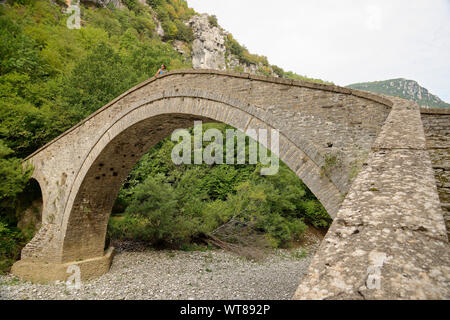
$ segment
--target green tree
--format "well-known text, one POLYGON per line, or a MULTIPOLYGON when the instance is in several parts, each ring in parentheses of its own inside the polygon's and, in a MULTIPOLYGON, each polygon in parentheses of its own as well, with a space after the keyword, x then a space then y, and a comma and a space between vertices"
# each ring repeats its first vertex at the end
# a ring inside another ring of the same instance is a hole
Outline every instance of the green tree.
POLYGON ((110 231, 112 238, 116 237, 150 242, 154 245, 163 245, 177 247, 184 243, 189 243, 193 237, 202 232, 202 225, 196 217, 180 210, 179 211, 177 195, 173 188, 170 184, 166 183, 163 176, 158 175, 154 177, 150 176, 141 184, 135 190, 135 194, 132 202, 126 211, 125 217, 117 223, 113 218, 110 225, 110 231))
POLYGON ((178 31, 175 37, 176 39, 190 43, 194 40, 194 36, 193 31, 191 27, 178 20, 179 21, 176 21, 175 25, 178 31))
POLYGON ((24 189, 26 183, 29 179, 32 172, 32 168, 24 168, 20 159, 9 157, 13 152, 12 150, 5 145, 3 141, 0 140, 0 202, 2 207, 6 207, 13 206, 17 195, 24 189))
POLYGON ((27 35, 23 34, 21 28, 8 17, 0 15, 0 75, 4 75, 13 71, 19 74, 26 74, 32 79, 49 75, 50 71, 49 66, 39 54, 39 48, 37 43, 27 35))
POLYGON ((68 107, 71 108, 80 115, 80 119, 85 117, 112 100, 138 82, 135 72, 129 66, 122 63, 121 57, 106 43, 100 43, 89 55, 78 63, 67 80, 65 91, 68 107))

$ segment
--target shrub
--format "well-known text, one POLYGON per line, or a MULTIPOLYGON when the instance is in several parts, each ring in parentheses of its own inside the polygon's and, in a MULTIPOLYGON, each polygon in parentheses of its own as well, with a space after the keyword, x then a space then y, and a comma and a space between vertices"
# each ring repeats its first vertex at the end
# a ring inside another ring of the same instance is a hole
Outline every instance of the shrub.
POLYGON ((332 171, 337 167, 341 165, 341 161, 336 154, 326 154, 324 157, 324 164, 321 168, 321 175, 322 177, 325 176, 329 177, 332 171))
POLYGON ((272 74, 271 69, 270 69, 266 67, 260 67, 257 72, 262 75, 267 76, 272 76, 272 74))
POLYGON ((241 45, 235 40, 231 34, 228 34, 225 43, 226 49, 227 47, 229 53, 237 57, 240 62, 247 65, 253 64, 257 65, 261 64, 266 67, 270 66, 269 65, 267 57, 250 54, 246 47, 241 45))
POLYGON ((177 41, 178 40, 184 41, 189 43, 193 41, 194 39, 194 35, 193 31, 191 27, 178 20, 175 25, 178 31, 176 37, 177 41))
POLYGON ((162 26, 164 30, 164 36, 165 40, 173 40, 177 38, 178 34, 178 29, 176 23, 173 22, 169 20, 167 20, 162 22, 162 26))
POLYGON ((147 0, 147 3, 153 8, 157 8, 157 7, 162 5, 165 1, 163 0, 147 0))
POLYGON ((280 77, 284 77, 284 70, 281 68, 275 65, 272 65, 271 67, 272 71, 280 77))
POLYGON ((242 46, 235 40, 231 34, 228 34, 226 40, 225 45, 230 52, 232 54, 239 58, 241 58, 243 54, 246 49, 242 46))
POLYGON ((24 169, 22 165, 22 161, 19 159, 6 157, 12 153, 12 150, 5 146, 3 142, 0 139, 0 208, 14 207, 15 200, 18 194, 22 192, 32 173, 31 167, 24 169))
POLYGON ((323 206, 316 200, 310 200, 301 203, 301 208, 303 209, 305 217, 305 221, 311 224, 317 228, 326 228, 330 226, 332 220, 328 214, 323 206))
POLYGON ((5 223, 0 220, 0 274, 8 272, 13 263, 20 257, 20 253, 23 246, 31 239, 26 236, 16 228, 11 228, 5 223))
POLYGON ((211 27, 217 27, 219 26, 217 17, 214 15, 210 15, 209 17, 208 15, 208 20, 211 27))
POLYGON ((138 2, 138 0, 122 0, 122 2, 128 9, 133 10, 136 6, 138 2))
POLYGON ((138 82, 136 74, 129 66, 124 64, 120 56, 107 43, 101 43, 93 49, 92 53, 79 61, 68 79, 66 86, 66 94, 68 107, 73 109, 83 118, 95 111, 131 87, 138 82))
POLYGON ((150 177, 135 189, 135 196, 130 206, 126 209, 125 216, 119 219, 112 219, 110 225, 110 234, 112 238, 127 239, 131 239, 149 242, 154 245, 163 245, 173 247, 178 247, 183 244, 188 243, 195 237, 205 231, 201 221, 201 217, 196 216, 195 208, 188 208, 183 211, 179 210, 177 196, 171 185, 164 182, 163 176, 150 177))

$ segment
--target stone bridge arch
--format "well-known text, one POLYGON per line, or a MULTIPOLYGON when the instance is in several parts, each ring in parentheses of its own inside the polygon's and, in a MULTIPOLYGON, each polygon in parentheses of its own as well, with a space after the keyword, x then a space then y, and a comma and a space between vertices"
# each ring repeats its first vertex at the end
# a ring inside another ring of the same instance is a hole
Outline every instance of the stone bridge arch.
MULTIPOLYGON (((179 128, 189 128, 197 119, 206 122, 221 122, 232 126, 245 132, 249 128, 265 129, 269 130, 274 129, 271 125, 240 109, 222 97, 203 92, 192 92, 167 92, 163 96, 154 96, 138 102, 117 116, 113 123, 99 138, 84 160, 81 168, 76 177, 67 202, 61 227, 65 236, 63 244, 63 261, 69 261, 102 256, 108 219, 118 192, 124 180, 138 160, 153 146, 179 128)), ((279 156, 305 183, 321 201, 332 217, 338 209, 343 197, 339 190, 326 176, 322 175, 320 169, 302 150, 281 134, 279 156)))
MULTIPOLYGON (((43 225, 35 237, 22 251, 22 259, 14 265, 13 272, 24 278, 36 281, 49 281, 65 279, 67 266, 74 264, 80 265, 83 278, 91 278, 107 272, 112 258, 112 250, 104 251, 104 241, 109 214, 122 182, 138 159, 155 144, 172 133, 173 129, 191 127, 195 120, 222 122, 245 131, 249 128, 274 128, 280 131, 280 157, 306 184, 335 219, 334 225, 348 226, 343 217, 349 211, 348 206, 340 209, 343 200, 355 202, 354 180, 373 168, 372 159, 377 150, 388 149, 422 148, 421 141, 412 143, 411 134, 420 134, 421 124, 417 106, 397 100, 339 87, 240 74, 204 70, 172 72, 149 80, 133 88, 33 154, 27 160, 35 166, 34 176, 41 180, 45 194, 43 225), (412 123, 407 132, 402 132, 398 127, 405 120, 412 123), (404 142, 403 133, 411 138, 407 145, 396 146, 404 142), (411 115, 405 115, 405 106, 412 109, 411 115), (397 135, 397 142, 391 139, 397 135)), ((439 211, 429 219, 435 224, 425 223, 427 232, 440 238, 439 211)), ((304 297, 336 295, 305 290, 304 297)), ((367 206, 355 210, 361 214, 367 206)), ((311 271, 317 269, 313 262, 311 271)))

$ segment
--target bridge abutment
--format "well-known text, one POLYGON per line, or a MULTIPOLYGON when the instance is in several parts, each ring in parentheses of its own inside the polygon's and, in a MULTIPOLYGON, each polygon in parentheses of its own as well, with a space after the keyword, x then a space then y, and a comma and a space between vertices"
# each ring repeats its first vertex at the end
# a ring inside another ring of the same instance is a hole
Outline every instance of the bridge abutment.
POLYGON ((83 281, 97 278, 109 271, 114 254, 114 248, 111 247, 106 250, 102 256, 86 259, 80 259, 76 261, 66 262, 64 263, 40 261, 36 261, 24 259, 17 262, 12 267, 11 272, 23 279, 26 280, 38 283, 49 283, 59 281, 64 281, 73 274, 73 266, 79 267, 80 273, 80 279, 83 281))

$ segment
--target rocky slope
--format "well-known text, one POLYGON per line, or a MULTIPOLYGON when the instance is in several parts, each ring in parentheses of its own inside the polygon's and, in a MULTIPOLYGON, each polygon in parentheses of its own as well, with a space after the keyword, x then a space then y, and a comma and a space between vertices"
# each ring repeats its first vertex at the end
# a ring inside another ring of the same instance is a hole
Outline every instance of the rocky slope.
MULTIPOLYGON (((243 53, 245 57, 234 54, 229 46, 228 39, 232 39, 232 35, 217 24, 216 18, 207 14, 196 14, 188 21, 183 23, 191 29, 194 37, 192 41, 187 41, 173 40, 169 41, 176 50, 185 57, 186 61, 191 61, 194 69, 204 69, 225 70, 250 73, 276 77, 284 76, 284 72, 281 68, 274 66, 268 64, 267 58, 249 53, 245 47, 235 42, 238 47, 243 53)), ((118 0, 81 0, 81 3, 86 6, 96 6, 100 8, 107 8, 111 10, 125 8, 130 1, 118 0)), ((140 5, 145 6, 153 10, 153 21, 156 27, 156 33, 163 41, 167 40, 161 21, 158 20, 158 9, 152 5, 153 1, 141 0, 136 0, 140 5)), ((290 73, 286 77, 296 76, 308 80, 314 80, 290 73)))
MULTIPOLYGON (((194 70, 195 69, 233 70, 246 72, 254 74, 261 73, 260 71, 264 68, 264 64, 261 62, 257 64, 240 62, 238 57, 230 53, 226 45, 227 37, 230 34, 218 25, 216 26, 210 23, 211 16, 204 14, 193 16, 188 24, 192 29, 195 37, 192 46, 192 62, 194 70)), ((269 65, 267 69, 271 76, 278 77, 278 76, 269 65)))
POLYGON ((403 98, 414 101, 423 107, 428 108, 434 107, 441 108, 450 108, 450 104, 443 101, 438 97, 432 94, 425 88, 420 86, 416 81, 401 78, 397 79, 393 79, 384 81, 361 83, 353 84, 346 87, 350 88, 374 92, 403 98))

